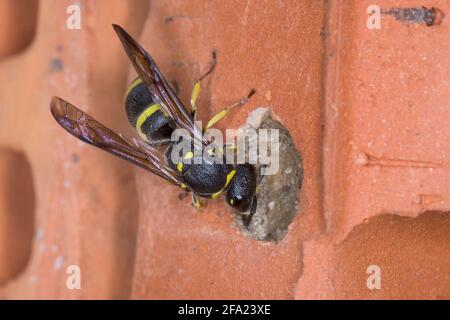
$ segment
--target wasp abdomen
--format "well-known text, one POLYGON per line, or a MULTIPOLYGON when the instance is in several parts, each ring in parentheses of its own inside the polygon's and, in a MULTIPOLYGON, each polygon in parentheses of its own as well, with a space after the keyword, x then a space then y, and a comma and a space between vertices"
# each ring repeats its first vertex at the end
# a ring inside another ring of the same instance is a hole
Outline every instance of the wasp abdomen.
MULTIPOLYGON (((158 140, 163 139, 170 138, 172 133, 174 129, 174 123, 169 117, 165 116, 160 108, 147 118, 145 120, 140 127, 141 131, 146 134, 149 140, 158 140)), ((139 133, 138 127, 136 127, 138 130, 139 133)), ((156 106, 160 107, 159 105, 156 106)))
POLYGON ((139 78, 132 82, 127 91, 127 95, 125 105, 127 116, 129 121, 143 139, 149 141, 155 141, 169 139, 175 127, 173 120, 162 111, 160 104, 156 103, 147 87, 140 78, 139 78))
POLYGON ((131 83, 127 91, 125 106, 126 111, 129 122, 131 123, 133 127, 136 127, 137 119, 148 106, 154 104, 154 101, 149 90, 139 77, 131 83))

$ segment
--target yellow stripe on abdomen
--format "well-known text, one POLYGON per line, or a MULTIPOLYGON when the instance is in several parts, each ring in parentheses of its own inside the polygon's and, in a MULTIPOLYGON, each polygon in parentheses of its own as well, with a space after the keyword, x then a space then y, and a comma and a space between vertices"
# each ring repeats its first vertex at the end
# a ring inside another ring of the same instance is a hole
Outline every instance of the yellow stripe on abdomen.
POLYGON ((147 137, 142 131, 142 126, 145 121, 153 114, 157 111, 161 109, 161 105, 159 104, 152 104, 154 105, 149 105, 139 116, 136 122, 136 129, 140 137, 146 141, 148 141, 147 137))
POLYGON ((236 173, 236 169, 235 171, 234 169, 228 173, 226 180, 226 183, 222 190, 219 191, 211 195, 212 200, 213 199, 216 199, 228 186, 232 179, 236 173))
POLYGON ((131 83, 127 89, 126 94, 127 97, 128 95, 135 87, 141 83, 142 83, 142 82, 141 78, 138 78, 136 79, 131 83))

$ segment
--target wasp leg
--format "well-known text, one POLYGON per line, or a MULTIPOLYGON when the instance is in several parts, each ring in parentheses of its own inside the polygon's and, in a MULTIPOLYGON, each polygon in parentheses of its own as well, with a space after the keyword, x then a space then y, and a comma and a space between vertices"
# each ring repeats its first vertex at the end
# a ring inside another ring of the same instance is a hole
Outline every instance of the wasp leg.
POLYGON ((251 96, 253 96, 256 91, 253 88, 246 97, 235 103, 222 109, 221 111, 216 114, 209 120, 205 129, 205 131, 212 127, 214 125, 219 121, 226 116, 231 109, 245 105, 249 100, 251 96))
POLYGON ((223 146, 214 149, 214 153, 216 151, 220 153, 220 154, 224 154, 225 150, 229 149, 230 150, 236 151, 237 149, 237 147, 235 143, 230 143, 232 144, 223 144, 223 146))
POLYGON ((248 228, 248 226, 249 226, 253 216, 255 214, 257 206, 257 196, 256 194, 253 198, 252 203, 250 210, 250 213, 247 215, 242 215, 242 220, 245 227, 248 228))
POLYGON ((166 138, 168 139, 162 139, 155 141, 151 141, 151 140, 147 142, 150 145, 155 147, 159 147, 159 146, 168 144, 168 143, 172 142, 171 138, 166 138))
POLYGON ((216 54, 216 50, 212 51, 212 59, 210 63, 210 67, 201 77, 197 79, 194 85, 191 95, 190 103, 191 105, 191 115, 194 120, 195 120, 196 116, 196 105, 200 91, 201 85, 201 81, 207 76, 213 72, 217 63, 216 54))
POLYGON ((194 194, 192 194, 192 200, 191 204, 194 208, 199 209, 205 207, 205 203, 197 196, 194 194))
POLYGON ((183 200, 188 196, 190 192, 187 190, 183 190, 185 189, 181 190, 178 194, 178 198, 179 200, 183 200))
POLYGON ((229 149, 236 150, 237 148, 236 144, 234 143, 228 143, 223 145, 223 149, 229 149))
POLYGON ((268 165, 266 164, 263 165, 262 164, 259 171, 259 173, 260 171, 258 180, 257 184, 258 186, 260 185, 262 181, 265 176, 266 175, 262 175, 262 169, 268 167, 268 165))

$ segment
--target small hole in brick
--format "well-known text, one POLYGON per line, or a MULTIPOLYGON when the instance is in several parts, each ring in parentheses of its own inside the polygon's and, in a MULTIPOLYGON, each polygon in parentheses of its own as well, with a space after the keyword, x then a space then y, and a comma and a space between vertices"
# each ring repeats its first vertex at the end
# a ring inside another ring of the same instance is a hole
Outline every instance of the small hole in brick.
POLYGON ((16 277, 24 270, 27 265, 31 255, 34 229, 35 194, 31 167, 25 154, 8 148, 0 148, 0 285, 5 283, 16 277))

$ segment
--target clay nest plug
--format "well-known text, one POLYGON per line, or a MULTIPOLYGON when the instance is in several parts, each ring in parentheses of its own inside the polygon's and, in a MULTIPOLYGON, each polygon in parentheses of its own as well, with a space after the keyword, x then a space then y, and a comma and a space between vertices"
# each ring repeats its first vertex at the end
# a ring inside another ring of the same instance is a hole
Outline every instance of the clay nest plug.
MULTIPOLYGON (((241 227, 244 233, 260 241, 280 241, 285 235, 290 224, 299 211, 299 190, 302 184, 303 176, 303 168, 300 154, 296 148, 289 132, 275 117, 268 108, 258 108, 249 115, 245 124, 239 129, 238 136, 243 134, 248 137, 248 130, 256 132, 258 149, 256 166, 261 173, 265 171, 258 188, 257 209, 247 226, 244 224, 245 216, 236 214, 236 220, 241 227), (261 152, 265 147, 268 152, 261 152)), ((246 143, 244 150, 248 161, 250 143, 246 143)))

